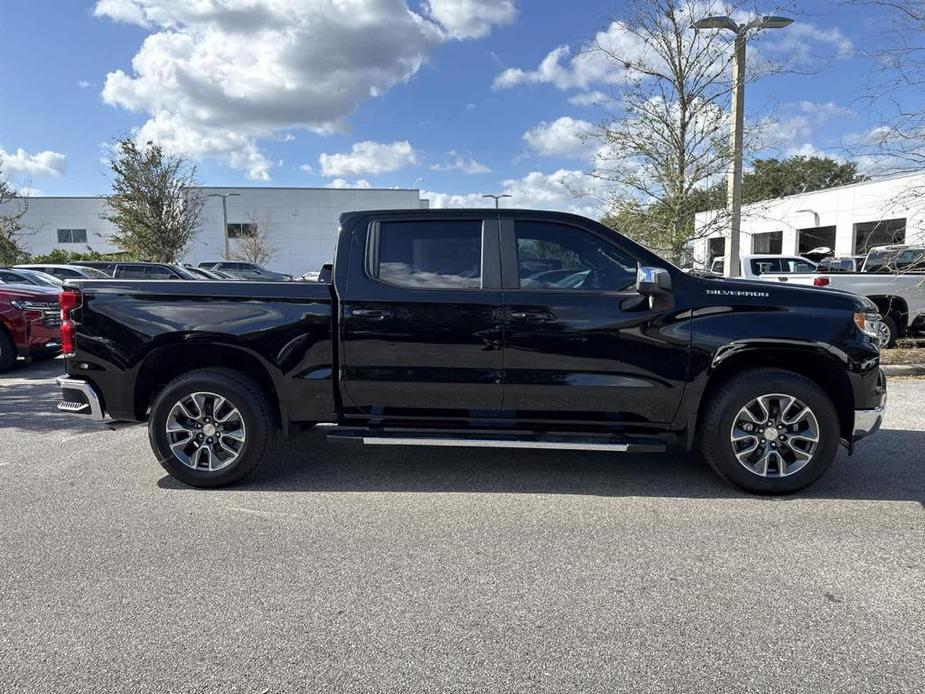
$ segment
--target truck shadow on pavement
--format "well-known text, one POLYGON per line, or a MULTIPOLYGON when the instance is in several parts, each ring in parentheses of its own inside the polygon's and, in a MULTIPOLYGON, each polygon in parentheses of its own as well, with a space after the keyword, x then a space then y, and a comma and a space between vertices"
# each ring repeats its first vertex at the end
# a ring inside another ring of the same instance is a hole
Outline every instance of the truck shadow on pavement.
POLYGON ((98 431, 106 427, 98 423, 58 412, 56 408, 60 398, 58 389, 54 382, 54 378, 65 373, 63 363, 60 359, 27 364, 21 363, 11 371, 0 374, 0 438, 5 429, 16 429, 39 434, 53 432, 73 432, 78 433, 98 431))
MULTIPOLYGON (((721 481, 703 461, 680 450, 663 455, 620 455, 582 452, 489 450, 477 449, 377 448, 351 444, 327 444, 321 430, 302 433, 279 445, 269 461, 244 482, 224 492, 240 491, 548 494, 704 498, 756 498, 721 481)), ((915 501, 925 504, 925 431, 882 430, 874 442, 861 443, 850 459, 843 450, 821 481, 792 498, 817 498, 915 501)), ((158 481, 161 487, 199 492, 167 476, 158 481)))

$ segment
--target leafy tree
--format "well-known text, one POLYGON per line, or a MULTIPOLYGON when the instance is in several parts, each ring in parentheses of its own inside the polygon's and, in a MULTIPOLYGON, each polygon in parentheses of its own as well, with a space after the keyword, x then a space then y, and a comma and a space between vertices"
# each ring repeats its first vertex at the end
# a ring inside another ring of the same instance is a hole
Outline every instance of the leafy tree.
POLYGON ((122 261, 135 259, 130 254, 124 253, 101 253, 96 251, 82 252, 71 251, 57 248, 46 254, 36 255, 32 257, 31 262, 49 264, 68 264, 77 261, 122 261))
POLYGON ((110 165, 113 175, 113 193, 106 198, 111 213, 106 218, 118 229, 111 239, 114 244, 135 257, 158 262, 176 262, 184 256, 198 228, 204 200, 199 191, 195 166, 183 157, 166 155, 159 145, 149 142, 141 149, 132 139, 124 138, 118 142, 110 165))
POLYGON ((19 193, 2 175, 2 160, 0 160, 0 265, 10 265, 25 261, 29 257, 22 240, 24 229, 20 221, 28 210, 28 200, 19 193))
MULTIPOLYGON (((839 162, 827 157, 810 157, 799 155, 781 160, 774 158, 754 160, 752 171, 746 172, 743 177, 743 204, 751 204, 793 195, 867 181, 869 177, 859 173, 857 162, 839 162)), ((696 206, 698 212, 722 208, 725 204, 726 184, 719 184, 700 192, 696 206)))
MULTIPOLYGON (((630 0, 626 14, 615 22, 623 29, 624 39, 611 45, 597 44, 594 60, 605 59, 622 82, 618 98, 613 105, 622 111, 618 119, 608 116, 593 135, 600 144, 592 176, 606 183, 605 188, 616 191, 610 203, 613 217, 624 222, 644 210, 645 216, 628 227, 628 233, 655 251, 678 263, 695 235, 705 236, 726 226, 729 217, 721 213, 711 217, 709 225, 695 230, 694 216, 703 204, 704 191, 719 182, 729 169, 732 156, 730 140, 731 65, 734 55, 724 31, 694 31, 691 26, 699 19, 712 14, 726 14, 724 3, 707 0, 630 0)), ((764 63, 750 72, 752 78, 778 70, 774 65, 764 63)), ((748 41, 754 40, 756 30, 749 29, 748 41)))
POLYGON ((800 155, 781 160, 773 158, 756 160, 753 164, 753 170, 743 176, 743 204, 751 203, 866 181, 869 177, 858 173, 858 164, 852 161, 839 162, 827 157, 809 157, 800 155))

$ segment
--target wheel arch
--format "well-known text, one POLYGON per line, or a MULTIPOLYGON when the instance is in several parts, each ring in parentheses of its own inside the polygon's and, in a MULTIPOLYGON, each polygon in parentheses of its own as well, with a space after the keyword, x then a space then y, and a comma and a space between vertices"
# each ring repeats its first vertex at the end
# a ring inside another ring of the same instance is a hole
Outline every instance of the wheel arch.
POLYGON ((890 316, 894 321, 900 333, 904 332, 908 326, 908 321, 909 313, 907 301, 901 297, 886 295, 872 295, 867 297, 876 304, 879 311, 882 316, 890 316))
POLYGON ((269 369, 262 359, 242 346, 221 342, 174 342, 157 348, 148 354, 140 366, 135 380, 134 395, 134 407, 137 419, 143 419, 151 404, 161 390, 172 380, 186 373, 205 368, 226 368, 245 374, 258 383, 267 393, 270 398, 279 424, 285 427, 286 417, 276 384, 269 369))
POLYGON ((730 351, 724 358, 715 359, 696 410, 695 430, 689 434, 690 443, 701 427, 704 410, 703 406, 724 383, 747 370, 766 368, 777 368, 797 373, 818 385, 830 398, 838 415, 841 438, 851 441, 854 423, 854 393, 851 382, 842 363, 831 353, 820 347, 772 347, 755 345, 730 351))

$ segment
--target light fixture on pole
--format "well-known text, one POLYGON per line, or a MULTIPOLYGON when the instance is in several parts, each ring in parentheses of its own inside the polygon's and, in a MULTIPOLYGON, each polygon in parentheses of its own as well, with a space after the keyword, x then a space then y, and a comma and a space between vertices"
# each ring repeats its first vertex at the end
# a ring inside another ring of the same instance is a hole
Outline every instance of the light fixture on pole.
POLYGON ((227 212, 227 198, 241 196, 237 193, 232 193, 215 193, 209 194, 205 197, 218 197, 222 199, 223 227, 224 251, 224 259, 229 261, 230 257, 227 212))
POLYGON ((695 29, 716 29, 732 31, 735 35, 733 68, 732 115, 733 126, 731 143, 732 159, 728 174, 727 191, 727 206, 730 217, 730 228, 724 254, 725 275, 730 278, 740 275, 741 198, 743 159, 744 119, 744 99, 746 56, 746 45, 749 34, 765 29, 778 29, 786 27, 794 21, 790 18, 775 16, 758 17, 744 24, 739 24, 729 16, 710 16, 693 23, 695 29))
POLYGON ((510 198, 513 196, 509 194, 501 194, 497 195, 489 194, 485 194, 481 197, 493 199, 495 202, 495 209, 500 209, 500 200, 504 198, 510 198))

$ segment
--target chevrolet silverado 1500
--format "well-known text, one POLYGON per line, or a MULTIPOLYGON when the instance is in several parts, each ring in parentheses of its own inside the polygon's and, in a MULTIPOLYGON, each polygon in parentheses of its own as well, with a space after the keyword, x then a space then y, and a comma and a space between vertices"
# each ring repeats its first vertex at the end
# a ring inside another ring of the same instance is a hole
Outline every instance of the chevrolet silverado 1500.
POLYGON ((457 446, 659 453, 673 442, 699 451, 721 476, 751 492, 793 492, 815 481, 832 462, 840 443, 850 448, 880 426, 887 390, 879 362, 877 309, 870 301, 836 291, 688 275, 630 240, 593 221, 564 213, 502 210, 413 210, 351 213, 342 217, 331 283, 69 281, 61 297, 67 376, 60 377, 61 409, 99 419, 146 420, 154 454, 168 472, 188 484, 207 487, 235 483, 256 468, 269 453, 274 435, 308 423, 331 423, 328 440, 372 445, 457 446))

